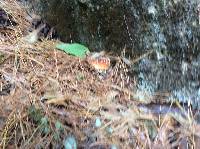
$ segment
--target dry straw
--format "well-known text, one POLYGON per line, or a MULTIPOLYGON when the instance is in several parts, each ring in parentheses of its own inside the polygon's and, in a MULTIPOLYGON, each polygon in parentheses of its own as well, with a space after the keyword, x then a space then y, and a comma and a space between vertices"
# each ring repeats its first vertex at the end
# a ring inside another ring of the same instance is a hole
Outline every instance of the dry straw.
POLYGON ((112 69, 102 77, 97 71, 88 64, 86 60, 81 60, 75 57, 70 56, 54 48, 59 41, 42 39, 33 43, 27 42, 23 38, 29 35, 28 30, 31 26, 31 22, 29 22, 27 11, 18 1, 12 0, 0 1, 0 8, 4 10, 10 21, 17 23, 0 30, 0 34, 4 35, 0 45, 0 72, 1 76, 0 81, 1 85, 0 94, 4 91, 5 96, 0 96, 0 132, 1 148, 34 148, 38 146, 43 148, 54 147, 62 147, 63 139, 67 136, 72 134, 76 137, 79 147, 86 148, 104 147, 105 148, 112 144, 116 145, 120 148, 155 148, 164 147, 169 148, 182 145, 186 142, 192 147, 195 147, 195 143, 199 143, 199 125, 194 122, 191 114, 188 114, 183 117, 175 114, 169 110, 170 114, 164 113, 168 116, 163 117, 148 113, 137 106, 139 103, 133 99, 135 82, 133 78, 128 75, 130 66, 125 63, 122 57, 115 58, 115 62, 111 65, 112 69), (102 124, 101 128, 95 128, 95 120, 98 116, 101 120, 102 124), (58 128, 58 124, 62 124, 62 129, 58 128))

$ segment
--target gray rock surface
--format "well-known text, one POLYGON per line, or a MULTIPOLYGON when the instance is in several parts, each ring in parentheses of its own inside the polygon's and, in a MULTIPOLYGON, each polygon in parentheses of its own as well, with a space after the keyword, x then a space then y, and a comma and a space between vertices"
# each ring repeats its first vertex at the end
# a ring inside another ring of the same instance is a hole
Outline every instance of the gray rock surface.
POLYGON ((135 71, 138 75, 137 93, 144 92, 148 95, 144 97, 139 94, 137 94, 138 98, 145 98, 141 100, 150 100, 146 97, 149 97, 154 96, 155 93, 169 93, 169 95, 166 99, 166 102, 177 101, 177 100, 181 102, 186 104, 190 103, 192 104, 194 108, 199 107, 200 107, 200 60, 200 56, 199 56, 190 63, 182 61, 183 62, 175 62, 171 60, 166 61, 164 60, 159 61, 157 60, 153 60, 146 58, 142 60, 141 61, 138 66, 138 70, 135 71))

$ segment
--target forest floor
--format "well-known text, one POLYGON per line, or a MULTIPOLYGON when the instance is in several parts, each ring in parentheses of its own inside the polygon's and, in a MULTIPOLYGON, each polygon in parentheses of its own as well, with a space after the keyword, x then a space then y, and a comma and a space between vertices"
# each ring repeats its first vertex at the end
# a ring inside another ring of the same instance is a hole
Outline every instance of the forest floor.
POLYGON ((132 76, 129 76, 129 67, 123 60, 121 56, 117 57, 109 70, 109 73, 103 75, 90 65, 87 60, 72 56, 58 50, 55 45, 61 41, 46 38, 42 38, 33 42, 29 40, 36 37, 28 32, 31 27, 30 19, 27 18, 27 10, 14 0, 8 0, 6 1, 0 1, 0 17, 8 20, 7 25, 0 24, 0 144, 1 148, 64 148, 68 149, 83 148, 88 148, 92 149, 99 148, 103 149, 110 148, 178 148, 198 148, 200 145, 200 126, 196 120, 196 115, 188 107, 188 111, 184 110, 177 102, 175 110, 165 110, 162 114, 149 112, 152 107, 148 109, 147 106, 135 99, 133 93, 134 87, 137 83, 132 76))

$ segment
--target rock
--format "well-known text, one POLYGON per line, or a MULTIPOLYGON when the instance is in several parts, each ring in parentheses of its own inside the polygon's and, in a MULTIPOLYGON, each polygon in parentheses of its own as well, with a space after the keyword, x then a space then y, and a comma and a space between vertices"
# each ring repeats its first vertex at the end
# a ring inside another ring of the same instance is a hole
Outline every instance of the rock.
POLYGON ((76 140, 72 135, 71 137, 68 137, 64 140, 63 144, 65 149, 77 149, 77 145, 76 140))

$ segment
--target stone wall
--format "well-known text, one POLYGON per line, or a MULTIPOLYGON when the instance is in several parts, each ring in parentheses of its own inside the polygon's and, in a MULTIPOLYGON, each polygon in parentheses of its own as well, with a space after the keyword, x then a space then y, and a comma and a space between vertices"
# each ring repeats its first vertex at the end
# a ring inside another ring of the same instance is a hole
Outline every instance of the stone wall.
POLYGON ((66 42, 80 42, 85 44, 93 50, 107 50, 118 51, 118 53, 126 46, 130 54, 134 54, 138 51, 153 49, 162 51, 162 52, 182 58, 183 55, 188 55, 192 53, 199 52, 200 42, 199 43, 200 29, 197 4, 196 0, 191 1, 187 0, 142 0, 104 0, 100 1, 90 0, 37 0, 35 1, 28 1, 36 12, 42 15, 43 18, 50 24, 56 28, 59 33, 62 40, 66 42))

